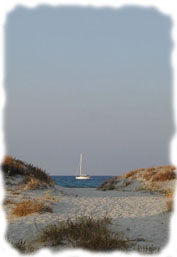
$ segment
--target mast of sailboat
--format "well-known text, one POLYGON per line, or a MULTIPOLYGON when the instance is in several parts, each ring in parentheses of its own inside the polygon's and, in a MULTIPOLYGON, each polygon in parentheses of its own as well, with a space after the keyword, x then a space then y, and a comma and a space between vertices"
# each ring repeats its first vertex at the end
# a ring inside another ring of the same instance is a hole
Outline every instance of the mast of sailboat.
POLYGON ((82 153, 80 153, 80 177, 82 173, 82 153))

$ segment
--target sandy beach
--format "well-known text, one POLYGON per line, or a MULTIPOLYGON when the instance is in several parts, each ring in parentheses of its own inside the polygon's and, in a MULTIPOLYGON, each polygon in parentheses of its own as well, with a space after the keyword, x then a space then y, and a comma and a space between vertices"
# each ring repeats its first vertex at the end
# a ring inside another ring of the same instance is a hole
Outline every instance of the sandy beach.
POLYGON ((58 186, 51 190, 48 190, 46 194, 53 196, 53 200, 48 199, 43 190, 27 191, 14 196, 9 190, 6 197, 9 199, 13 199, 18 202, 22 200, 33 199, 40 199, 50 203, 54 213, 33 214, 22 217, 18 217, 11 215, 11 206, 6 207, 8 222, 7 236, 10 242, 17 242, 21 240, 25 240, 29 241, 35 238, 38 233, 47 225, 66 220, 69 218, 74 219, 80 216, 91 216, 95 218, 101 218, 107 215, 112 219, 112 224, 108 226, 112 232, 121 233, 130 240, 135 243, 136 247, 141 246, 148 246, 159 249, 164 246, 168 238, 169 219, 170 215, 166 210, 166 199, 161 194, 157 193, 116 191, 101 191, 91 188, 66 188, 58 186))
POLYGON ((6 238, 12 245, 23 252, 32 252, 45 247, 57 248, 57 250, 82 246, 86 249, 98 249, 97 246, 92 247, 93 241, 89 241, 94 235, 98 243, 102 242, 98 250, 108 249, 107 250, 119 249, 123 246, 125 251, 138 250, 144 252, 157 252, 164 248, 168 242, 169 230, 169 221, 173 208, 173 197, 176 180, 176 169, 172 166, 168 166, 134 170, 119 176, 111 178, 107 180, 97 188, 69 188, 56 185, 52 179, 42 170, 38 168, 10 157, 6 157, 3 167, 6 194, 4 201, 4 208, 7 219, 7 227, 6 238), (82 241, 85 234, 80 234, 82 229, 86 229, 84 233, 88 234, 84 242, 82 241), (99 237, 105 233, 105 237, 99 237), (91 233, 89 227, 93 229, 91 233), (43 235, 47 235, 44 239, 43 235))

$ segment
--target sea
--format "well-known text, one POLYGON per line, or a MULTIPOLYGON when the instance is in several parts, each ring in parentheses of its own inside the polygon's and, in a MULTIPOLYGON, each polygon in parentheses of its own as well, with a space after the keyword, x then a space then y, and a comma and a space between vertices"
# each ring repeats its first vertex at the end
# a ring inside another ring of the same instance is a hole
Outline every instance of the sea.
POLYGON ((76 188, 95 188, 99 187, 102 183, 109 179, 113 177, 114 176, 91 176, 91 178, 89 179, 83 180, 79 180, 75 179, 75 176, 51 176, 51 177, 57 185, 65 187, 76 188))

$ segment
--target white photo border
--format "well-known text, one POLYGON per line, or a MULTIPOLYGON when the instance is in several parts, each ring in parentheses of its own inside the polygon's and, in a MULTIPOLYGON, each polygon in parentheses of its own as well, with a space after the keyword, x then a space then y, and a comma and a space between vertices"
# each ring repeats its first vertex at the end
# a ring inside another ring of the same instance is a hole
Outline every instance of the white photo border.
MULTIPOLYGON (((177 1, 173 0, 164 1, 164 0, 100 0, 2 0, 0 3, 0 163, 5 153, 4 126, 4 110, 6 99, 4 82, 5 72, 5 57, 4 53, 5 45, 5 26, 8 14, 14 10, 18 5, 28 8, 35 8, 41 5, 54 6, 77 6, 99 8, 105 7, 114 8, 118 8, 127 6, 142 7, 149 7, 156 8, 162 15, 169 16, 173 23, 171 34, 171 38, 173 42, 173 49, 170 57, 171 61, 173 88, 173 115, 175 128, 175 132, 169 146, 169 159, 173 165, 177 166, 177 135, 176 131, 177 121, 177 50, 176 46, 177 38, 177 1)), ((166 247, 160 252, 158 256, 176 256, 177 250, 177 244, 176 240, 177 232, 177 223, 176 206, 177 200, 175 195, 175 209, 171 217, 170 226, 170 232, 169 241, 166 247)), ((0 208, 0 222, 1 226, 0 245, 1 253, 6 256, 20 256, 20 254, 13 248, 9 245, 5 239, 6 225, 7 227, 5 214, 2 208, 0 208)), ((68 250, 58 253, 53 253, 48 249, 38 251, 35 255, 44 257, 58 254, 62 257, 74 257, 89 256, 106 256, 109 254, 103 253, 92 253, 88 251, 78 250, 68 250)), ((117 252, 109 253, 112 256, 128 256, 142 256, 136 252, 126 253, 115 251, 117 252)), ((1 207, 3 202, 4 194, 2 176, 0 172, 0 193, 1 207)))

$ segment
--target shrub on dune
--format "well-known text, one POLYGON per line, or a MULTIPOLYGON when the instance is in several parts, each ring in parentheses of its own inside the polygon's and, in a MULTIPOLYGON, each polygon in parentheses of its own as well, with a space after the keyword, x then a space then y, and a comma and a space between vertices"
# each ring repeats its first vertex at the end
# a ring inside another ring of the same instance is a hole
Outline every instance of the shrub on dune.
POLYGON ((152 176, 152 180, 153 182, 156 181, 164 181, 176 179, 176 175, 174 171, 175 170, 168 169, 167 170, 163 170, 159 172, 152 176))
POLYGON ((3 173, 7 176, 9 176, 22 175, 24 178, 24 183, 29 182, 30 179, 37 179, 44 184, 51 186, 55 185, 54 184, 54 182, 48 174, 43 170, 39 168, 27 163, 17 159, 9 156, 5 156, 5 157, 2 164, 1 165, 3 173))
POLYGON ((82 217, 73 221, 69 219, 65 222, 59 222, 56 224, 50 225, 43 229, 40 235, 38 240, 43 243, 47 245, 48 244, 51 246, 57 246, 66 244, 71 245, 75 248, 82 248, 90 250, 101 251, 121 249, 122 250, 126 250, 129 248, 129 244, 128 240, 109 231, 107 225, 111 223, 110 219, 106 217, 102 219, 95 219, 91 217, 82 217))
POLYGON ((40 189, 44 189, 48 187, 48 184, 46 182, 42 182, 38 179, 31 177, 33 178, 29 178, 28 181, 25 182, 26 186, 25 184, 24 190, 33 190, 40 189))

